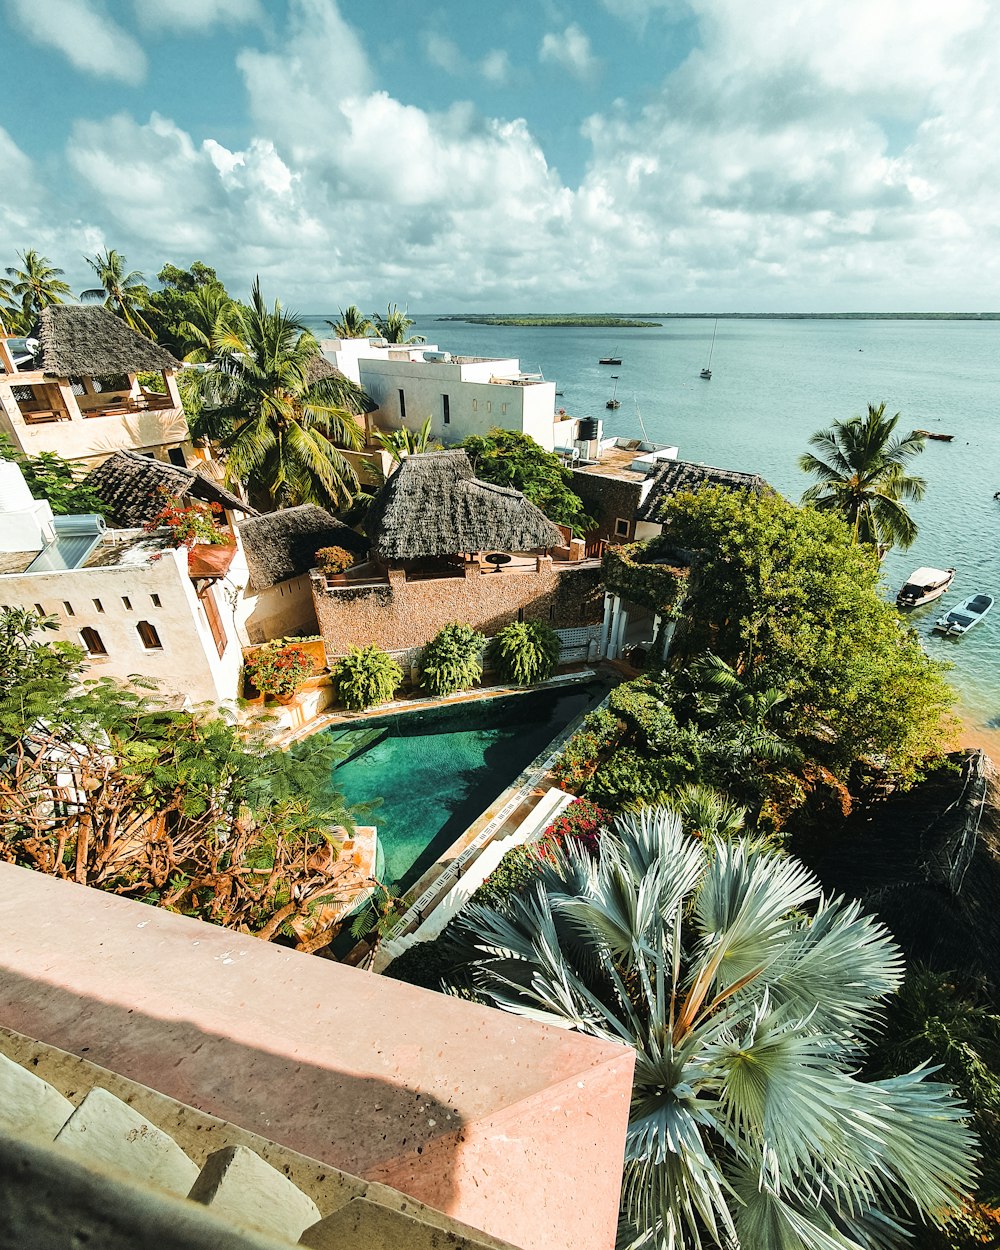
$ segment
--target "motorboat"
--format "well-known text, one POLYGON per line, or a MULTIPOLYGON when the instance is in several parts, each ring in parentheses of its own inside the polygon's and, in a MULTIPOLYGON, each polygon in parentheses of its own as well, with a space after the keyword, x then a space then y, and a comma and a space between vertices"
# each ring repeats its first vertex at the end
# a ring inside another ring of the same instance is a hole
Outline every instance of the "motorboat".
POLYGON ((911 574, 896 596, 897 608, 916 608, 931 602, 942 596, 950 588, 955 576, 955 568, 950 568, 945 570, 928 567, 920 567, 911 574))
POLYGON ((988 594, 977 594, 962 602, 939 619, 933 628, 947 635, 963 635, 981 620, 990 610, 994 603, 994 597, 988 594))
POLYGON ((609 356, 604 358, 600 358, 598 362, 599 365, 616 366, 622 364, 622 358, 615 356, 609 356))

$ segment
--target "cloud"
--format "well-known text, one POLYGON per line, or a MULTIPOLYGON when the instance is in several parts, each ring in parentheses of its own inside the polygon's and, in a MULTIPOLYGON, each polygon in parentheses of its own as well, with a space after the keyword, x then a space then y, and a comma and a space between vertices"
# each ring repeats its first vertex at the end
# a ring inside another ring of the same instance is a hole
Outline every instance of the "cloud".
POLYGON ((9 13, 33 42, 52 48, 63 54, 77 70, 99 77, 112 77, 130 85, 142 83, 147 75, 147 59, 141 46, 110 18, 101 0, 45 0, 44 4, 33 0, 8 0, 9 13))
POLYGON ((561 33, 547 33, 543 38, 539 51, 539 60, 544 63, 556 63, 581 80, 592 77, 597 68, 598 62, 592 53, 589 38, 576 23, 572 23, 561 33))
POLYGON ((134 0, 136 16, 143 25, 152 27, 161 26, 178 26, 188 30, 204 30, 218 24, 239 25, 250 25, 262 23, 264 15, 259 0, 157 0, 153 3, 148 0, 134 0))
POLYGON ((425 32, 423 39, 425 55, 431 65, 451 75, 459 75, 465 72, 467 66, 457 44, 449 38, 435 31, 425 32))
POLYGON ((503 86, 509 82, 511 75, 511 68, 509 56, 506 50, 500 49, 494 49, 487 53, 480 62, 480 71, 486 80, 496 86, 503 86))

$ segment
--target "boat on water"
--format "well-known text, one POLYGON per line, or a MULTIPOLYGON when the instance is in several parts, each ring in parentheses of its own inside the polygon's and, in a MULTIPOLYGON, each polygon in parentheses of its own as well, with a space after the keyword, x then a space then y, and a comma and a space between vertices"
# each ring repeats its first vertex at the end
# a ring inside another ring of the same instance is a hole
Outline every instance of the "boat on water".
POLYGON ((914 435, 937 441, 950 442, 954 439, 955 435, 929 431, 924 429, 913 430, 914 435))
POLYGON ((609 356, 604 358, 600 358, 598 362, 601 365, 605 365, 614 366, 621 365, 622 359, 616 356, 609 356))
POLYGON ((619 375, 612 375, 612 378, 615 383, 612 396, 606 403, 606 409, 616 409, 620 408, 620 401, 618 401, 616 397, 617 387, 617 382, 619 379, 619 375))
POLYGON ((707 380, 711 380, 712 375, 711 364, 717 330, 717 325, 718 319, 716 319, 713 330, 713 333, 707 365, 700 372, 700 378, 707 380))
POLYGON ((936 621, 934 629, 947 635, 962 635, 982 620, 994 605, 994 597, 988 594, 982 593, 969 597, 936 621))
POLYGON ((897 608, 914 608, 922 606, 939 598, 950 588, 955 576, 955 568, 943 569, 928 567, 920 567, 911 574, 896 596, 897 608))

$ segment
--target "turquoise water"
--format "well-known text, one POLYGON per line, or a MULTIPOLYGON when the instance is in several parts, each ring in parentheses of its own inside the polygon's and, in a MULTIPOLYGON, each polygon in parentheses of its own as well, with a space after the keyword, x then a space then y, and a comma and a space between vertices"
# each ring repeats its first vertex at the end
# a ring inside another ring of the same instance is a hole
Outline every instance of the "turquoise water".
POLYGON ((887 596, 892 598, 911 570, 921 565, 958 568, 956 580, 948 596, 910 616, 930 653, 955 664, 951 676, 966 711, 977 724, 1000 723, 1000 608, 961 640, 930 635, 941 608, 981 591, 1000 593, 1000 505, 992 496, 1000 487, 1000 322, 935 321, 719 320, 710 383, 697 377, 708 356, 713 328, 711 319, 677 319, 651 330, 497 327, 438 321, 422 316, 413 329, 452 353, 519 357, 525 369, 541 371, 565 393, 557 402, 573 415, 594 415, 604 420, 606 433, 678 444, 682 458, 760 473, 790 498, 797 499, 809 481, 795 465, 811 433, 837 419, 863 413, 869 400, 904 414, 901 426, 954 433, 951 444, 929 442, 916 470, 928 480, 925 500, 911 509, 921 531, 909 553, 891 552, 884 564, 887 596), (619 411, 606 411, 613 373, 618 374, 619 411), (621 355, 621 367, 599 367, 599 356, 621 355))
POLYGON ((358 822, 376 824, 384 855, 386 878, 407 888, 441 855, 573 718, 596 704, 606 690, 600 683, 586 683, 560 689, 490 699, 366 720, 357 729, 371 739, 356 756, 337 766, 334 779, 350 804, 373 805, 358 813, 358 822))

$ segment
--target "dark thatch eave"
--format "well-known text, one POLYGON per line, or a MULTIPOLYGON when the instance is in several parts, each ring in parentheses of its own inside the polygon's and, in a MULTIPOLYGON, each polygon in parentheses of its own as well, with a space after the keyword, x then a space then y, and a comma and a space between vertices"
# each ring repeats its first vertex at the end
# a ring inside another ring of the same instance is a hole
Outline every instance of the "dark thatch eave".
POLYGON ((243 543, 253 590, 260 591, 307 572, 316 565, 316 552, 323 547, 339 546, 359 556, 366 553, 369 545, 367 540, 323 509, 313 505, 303 505, 292 508, 263 514, 241 522, 236 525, 243 543))
POLYGON ((518 491, 476 480, 467 453, 463 451, 430 452, 407 457, 384 485, 366 517, 366 527, 379 558, 392 561, 493 550, 524 551, 555 546, 564 541, 558 528, 518 491))
POLYGON ((191 469, 159 461, 130 450, 119 450, 90 472, 85 479, 107 505, 109 523, 118 528, 137 528, 153 518, 163 505, 161 490, 180 498, 218 504, 225 509, 255 515, 255 510, 250 505, 208 478, 191 469))
POLYGON ((748 490, 758 494, 769 493, 772 489, 765 479, 759 475, 677 460, 664 461, 655 475, 653 485, 637 512, 636 516, 639 521, 659 522, 660 507, 664 500, 675 494, 687 491, 694 491, 706 486, 719 486, 735 490, 748 490))
POLYGON ((129 327, 122 319, 103 307, 59 304, 42 309, 31 336, 39 343, 34 365, 49 377, 64 378, 75 376, 102 377, 142 371, 177 370, 181 364, 166 350, 129 327))

